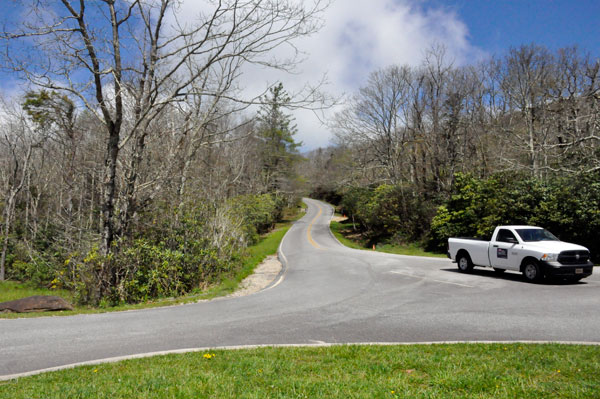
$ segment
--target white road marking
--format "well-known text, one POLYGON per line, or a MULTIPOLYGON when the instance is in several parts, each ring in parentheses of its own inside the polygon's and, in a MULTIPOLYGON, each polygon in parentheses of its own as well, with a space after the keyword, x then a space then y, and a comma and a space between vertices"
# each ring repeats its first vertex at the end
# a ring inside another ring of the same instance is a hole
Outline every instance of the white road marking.
POLYGON ((432 281, 434 282, 453 285, 469 288, 474 288, 476 287, 470 285, 441 280, 433 279, 422 276, 417 275, 400 271, 390 271, 389 273, 397 274, 415 278, 432 281))
POLYGON ((287 262, 288 264, 288 262, 287 258, 283 252, 283 245, 284 241, 291 229, 291 227, 286 233, 280 242, 277 253, 281 257, 280 261, 283 260, 282 268, 283 267, 284 267, 284 271, 281 275, 276 283, 261 291, 267 291, 279 285, 284 279, 287 273, 288 267, 287 262))

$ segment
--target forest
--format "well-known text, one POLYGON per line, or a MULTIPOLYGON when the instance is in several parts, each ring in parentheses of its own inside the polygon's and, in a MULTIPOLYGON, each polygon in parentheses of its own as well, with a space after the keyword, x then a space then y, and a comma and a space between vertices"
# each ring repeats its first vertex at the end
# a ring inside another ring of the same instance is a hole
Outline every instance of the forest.
POLYGON ((300 158, 291 109, 321 106, 317 87, 289 95, 281 83, 275 83, 252 95, 243 89, 242 73, 249 65, 283 72, 294 68, 301 58, 297 53, 277 58, 273 52, 317 31, 322 23, 318 18, 326 6, 324 0, 303 3, 266 0, 215 2, 191 22, 182 14, 177 1, 149 1, 22 2, 29 19, 23 24, 5 19, 0 41, 6 50, 2 54, 2 73, 25 87, 21 96, 3 94, 0 123, 0 239, 0 278, 73 291, 78 302, 90 305, 132 303, 159 297, 183 295, 193 289, 209 286, 238 268, 246 248, 276 224, 285 208, 298 204, 294 163, 300 158))
POLYGON ((308 155, 312 179, 315 183, 311 195, 336 203, 370 244, 383 243, 419 243, 431 250, 445 252, 447 238, 451 236, 489 237, 497 224, 532 224, 548 228, 562 239, 588 246, 596 261, 600 261, 600 92, 600 60, 575 47, 562 48, 555 51, 533 44, 527 44, 470 65, 454 66, 442 47, 430 48, 421 66, 395 65, 375 71, 330 124, 336 135, 336 146, 314 151, 308 155))
POLYGON ((2 93, 0 128, 0 280, 26 281, 39 286, 72 290, 81 304, 134 303, 158 297, 182 295, 196 288, 209 286, 238 266, 245 249, 276 224, 286 207, 295 207, 304 194, 334 202, 370 242, 416 243, 443 253, 447 237, 457 235, 486 236, 496 224, 529 223, 546 227, 564 239, 588 246, 599 261, 600 192, 600 61, 574 46, 555 51, 530 43, 469 65, 456 66, 441 45, 429 48, 421 66, 395 65, 373 72, 356 93, 343 100, 343 108, 327 125, 336 135, 333 145, 300 155, 292 111, 330 107, 334 101, 317 87, 291 94, 278 82, 251 96, 241 89, 247 64, 275 70, 292 70, 302 57, 277 59, 272 52, 320 29, 326 1, 294 2, 268 0, 219 2, 196 23, 178 23, 175 3, 167 0, 142 2, 81 1, 76 8, 69 2, 31 2, 31 23, 6 27, 2 34, 2 73, 24 83, 25 90, 18 98, 2 93))

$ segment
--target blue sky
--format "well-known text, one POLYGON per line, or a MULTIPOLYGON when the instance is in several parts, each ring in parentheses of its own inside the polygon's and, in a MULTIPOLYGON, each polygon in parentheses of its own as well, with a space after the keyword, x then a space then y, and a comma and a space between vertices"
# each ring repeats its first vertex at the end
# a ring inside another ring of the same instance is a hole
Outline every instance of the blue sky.
MULTIPOLYGON (((328 71, 334 87, 347 93, 351 93, 364 84, 371 71, 393 64, 404 64, 417 65, 422 61, 424 51, 433 44, 442 44, 448 49, 447 54, 458 65, 470 64, 493 55, 503 56, 509 48, 532 43, 546 47, 553 51, 563 47, 576 45, 582 50, 589 51, 593 58, 600 57, 600 0, 337 0, 328 12, 327 24, 318 41, 317 60, 328 57, 328 71), (328 45, 329 37, 349 37, 347 28, 357 22, 369 28, 361 30, 361 37, 344 44, 344 52, 339 52, 339 46, 328 45)), ((323 145, 331 136, 325 128, 320 128, 307 116, 298 118, 303 141, 308 149, 323 145)))
POLYGON ((597 56, 600 55, 600 0, 476 0, 457 0, 451 1, 432 0, 424 2, 424 9, 437 8, 441 7, 455 13, 466 25, 469 31, 468 39, 470 43, 489 53, 501 53, 510 47, 534 42, 554 50, 559 48, 576 44, 582 49, 586 50, 597 56))

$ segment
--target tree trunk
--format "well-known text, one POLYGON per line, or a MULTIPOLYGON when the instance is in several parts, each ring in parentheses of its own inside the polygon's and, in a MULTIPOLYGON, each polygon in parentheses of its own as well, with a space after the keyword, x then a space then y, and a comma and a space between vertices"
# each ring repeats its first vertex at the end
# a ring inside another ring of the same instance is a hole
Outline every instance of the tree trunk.
POLYGON ((114 218, 114 205, 116 193, 116 175, 117 161, 119 150, 119 131, 115 125, 111 123, 110 132, 107 148, 105 163, 104 194, 102 209, 102 217, 103 221, 101 254, 107 255, 111 252, 111 248, 114 238, 115 233, 114 218))
POLYGON ((14 202, 16 193, 10 193, 6 205, 5 212, 5 223, 3 231, 3 235, 2 252, 0 256, 0 281, 5 281, 5 269, 9 238, 10 231, 14 208, 14 202))
POLYGON ((142 162, 145 144, 146 133, 142 132, 136 140, 126 179, 124 207, 121 211, 121 218, 120 231, 123 236, 127 236, 129 232, 130 224, 135 214, 137 205, 136 190, 137 180, 139 176, 139 168, 142 162))

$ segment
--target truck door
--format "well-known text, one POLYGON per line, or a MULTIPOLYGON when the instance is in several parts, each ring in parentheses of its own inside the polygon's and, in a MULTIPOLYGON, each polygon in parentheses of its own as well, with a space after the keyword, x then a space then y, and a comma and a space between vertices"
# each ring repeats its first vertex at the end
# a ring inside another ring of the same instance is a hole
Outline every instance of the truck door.
POLYGON ((490 242, 489 253, 489 258, 491 266, 495 268, 499 268, 507 270, 518 270, 518 258, 515 254, 516 248, 519 244, 517 239, 511 231, 507 229, 500 229, 497 234, 494 241, 490 242))

